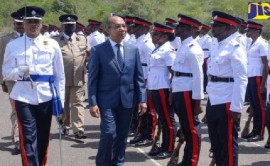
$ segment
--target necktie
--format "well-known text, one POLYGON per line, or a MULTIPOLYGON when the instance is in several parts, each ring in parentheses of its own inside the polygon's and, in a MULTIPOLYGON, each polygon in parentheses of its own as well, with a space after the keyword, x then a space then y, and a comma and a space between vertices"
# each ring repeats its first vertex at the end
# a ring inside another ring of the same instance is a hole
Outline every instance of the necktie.
POLYGON ((117 59, 119 67, 122 69, 124 65, 123 55, 122 54, 120 48, 121 45, 119 44, 114 45, 117 47, 117 59))

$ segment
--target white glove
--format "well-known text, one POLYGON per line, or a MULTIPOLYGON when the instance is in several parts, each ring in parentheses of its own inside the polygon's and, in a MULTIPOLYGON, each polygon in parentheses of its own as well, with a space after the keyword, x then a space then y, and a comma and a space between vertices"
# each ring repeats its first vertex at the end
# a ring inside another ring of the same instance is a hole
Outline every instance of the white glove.
POLYGON ((18 68, 20 73, 23 73, 24 76, 28 76, 29 75, 29 71, 30 69, 28 65, 20 65, 19 68, 18 68))

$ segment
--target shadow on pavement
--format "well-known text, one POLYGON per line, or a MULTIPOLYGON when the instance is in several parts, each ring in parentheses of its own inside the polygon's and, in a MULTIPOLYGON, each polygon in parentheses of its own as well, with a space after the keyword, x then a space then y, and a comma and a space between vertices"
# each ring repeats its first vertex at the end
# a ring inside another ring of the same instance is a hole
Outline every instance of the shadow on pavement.
POLYGON ((269 166, 270 165, 270 161, 257 161, 259 162, 255 162, 250 165, 252 166, 269 166))
POLYGON ((98 125, 85 125, 84 128, 86 132, 89 131, 100 131, 100 126, 98 125))
POLYGON ((0 151, 7 151, 11 153, 12 155, 14 150, 12 144, 12 142, 11 141, 7 142, 1 142, 0 145, 0 151))
MULTIPOLYGON (((269 151, 267 149, 257 146, 248 147, 244 145, 239 145, 239 155, 242 154, 255 154, 253 153, 258 154, 265 154, 269 151)), ((269 163, 268 166, 270 165, 269 163)))

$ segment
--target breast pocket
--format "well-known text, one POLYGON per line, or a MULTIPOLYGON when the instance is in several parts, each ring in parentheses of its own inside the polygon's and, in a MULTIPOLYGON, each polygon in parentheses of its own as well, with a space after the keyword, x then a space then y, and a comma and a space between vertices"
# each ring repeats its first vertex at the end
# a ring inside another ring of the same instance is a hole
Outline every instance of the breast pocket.
POLYGON ((30 56, 28 55, 23 54, 18 56, 17 55, 16 60, 17 66, 26 64, 29 65, 30 63, 30 56))
POLYGON ((186 53, 182 52, 176 57, 176 62, 180 64, 181 64, 185 63, 186 57, 185 59, 185 54, 186 53))
POLYGON ((226 69, 226 58, 224 57, 219 57, 215 58, 214 62, 215 70, 220 72, 224 70, 225 67, 226 69))
POLYGON ((52 60, 51 61, 52 57, 52 53, 49 51, 39 51, 38 53, 37 51, 36 60, 37 64, 47 64, 51 62, 52 60))

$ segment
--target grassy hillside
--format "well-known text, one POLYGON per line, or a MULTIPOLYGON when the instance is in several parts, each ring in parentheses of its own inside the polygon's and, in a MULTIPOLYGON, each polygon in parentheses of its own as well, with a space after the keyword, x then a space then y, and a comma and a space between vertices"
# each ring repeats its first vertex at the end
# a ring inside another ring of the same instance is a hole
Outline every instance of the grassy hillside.
MULTIPOLYGON (((227 12, 247 20, 247 3, 253 0, 222 0, 224 1, 216 0, 112 0, 42 0, 1 0, 0 13, 0 32, 9 31, 12 24, 12 20, 10 17, 10 13, 25 5, 34 5, 42 7, 46 10, 46 15, 44 19, 45 24, 51 23, 59 26, 60 24, 58 18, 61 14, 68 13, 72 13, 78 15, 80 23, 87 24, 88 18, 96 19, 104 21, 110 13, 116 13, 120 15, 134 15, 145 18, 154 22, 163 22, 166 17, 170 17, 177 20, 177 14, 182 13, 196 18, 204 23, 208 24, 211 19, 211 12, 214 10, 219 10, 227 12)), ((269 20, 256 20, 268 27, 270 27, 270 23, 269 20)), ((264 36, 268 39, 270 36, 270 32, 269 28, 265 28, 264 36)), ((253 2, 259 2, 258 0, 253 2)))

